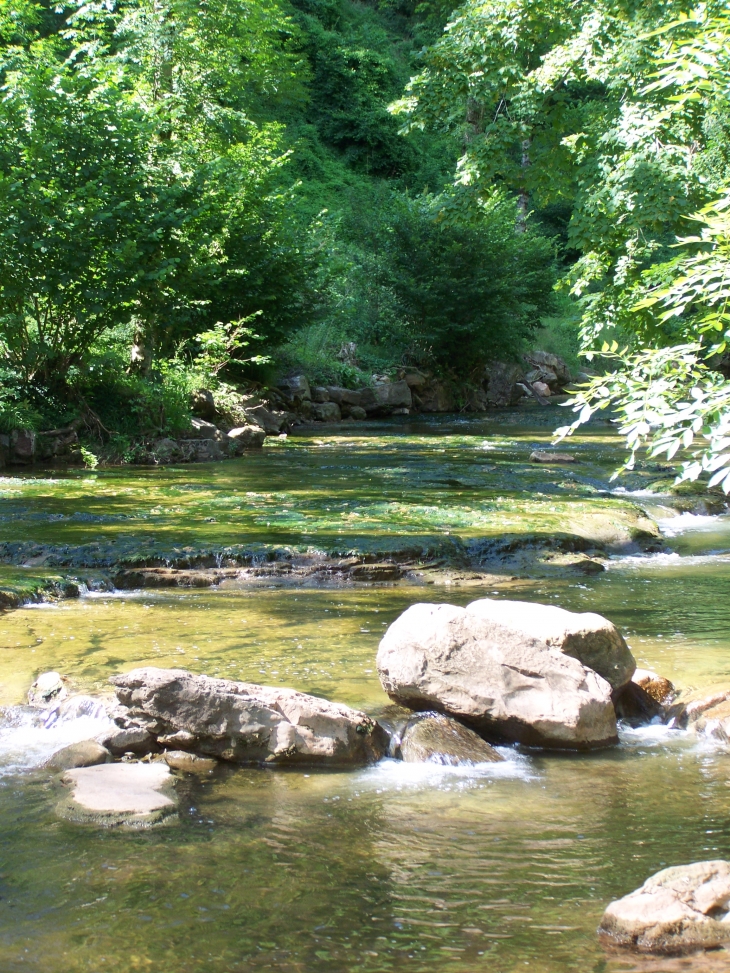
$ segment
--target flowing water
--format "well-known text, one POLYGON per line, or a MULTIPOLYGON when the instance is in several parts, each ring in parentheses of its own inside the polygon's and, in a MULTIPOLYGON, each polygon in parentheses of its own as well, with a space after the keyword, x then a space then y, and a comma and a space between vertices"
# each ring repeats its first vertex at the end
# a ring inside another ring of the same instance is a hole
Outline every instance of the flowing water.
POLYGON ((466 585, 227 583, 217 589, 91 593, 76 600, 26 607, 0 616, 0 704, 10 708, 0 733, 0 971, 44 973, 242 973, 246 971, 449 973, 729 970, 726 955, 657 962, 604 952, 594 933, 606 902, 633 889, 662 866, 730 855, 730 752, 665 726, 623 731, 619 747, 591 754, 552 754, 503 748, 505 763, 460 769, 393 762, 352 772, 258 770, 223 767, 206 776, 180 775, 180 819, 168 827, 137 833, 98 830, 57 819, 58 784, 35 768, 53 750, 98 731, 98 716, 58 722, 47 728, 17 709, 36 673, 56 668, 80 691, 105 691, 108 676, 136 665, 176 666, 223 677, 290 686, 378 713, 387 705, 373 665, 378 642, 387 625, 414 600, 466 602, 485 596, 522 598, 604 613, 623 629, 639 664, 659 671, 685 690, 730 685, 730 518, 676 513, 639 478, 624 485, 641 497, 613 493, 607 477, 619 454, 607 428, 591 429, 574 447, 583 461, 573 469, 535 469, 526 461, 532 448, 547 443, 553 418, 505 416, 489 420, 451 420, 291 437, 243 460, 209 467, 3 477, 1 542, 28 557, 29 568, 5 567, 14 574, 46 570, 45 552, 94 564, 108 558, 110 549, 199 550, 234 544, 357 551, 416 543, 425 549, 446 535, 466 547, 486 537, 564 530, 567 521, 595 512, 616 517, 637 499, 662 523, 668 547, 663 552, 613 557, 606 572, 589 577, 536 571, 466 585))

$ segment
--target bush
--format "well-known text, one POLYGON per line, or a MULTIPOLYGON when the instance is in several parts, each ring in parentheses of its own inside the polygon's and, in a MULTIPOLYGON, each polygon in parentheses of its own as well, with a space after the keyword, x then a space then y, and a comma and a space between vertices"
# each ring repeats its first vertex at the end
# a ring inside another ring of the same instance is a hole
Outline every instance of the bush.
POLYGON ((342 378, 343 365, 335 357, 344 343, 357 344, 357 363, 364 373, 386 372, 404 363, 428 366, 465 376, 480 369, 487 360, 515 356, 539 329, 541 320, 555 305, 553 286, 556 275, 553 244, 535 231, 516 232, 516 207, 501 199, 485 210, 477 227, 452 226, 443 219, 443 197, 424 195, 415 199, 378 189, 352 193, 340 216, 327 218, 320 228, 320 247, 324 255, 320 270, 320 321, 300 331, 284 350, 284 363, 298 364, 318 380, 342 378))

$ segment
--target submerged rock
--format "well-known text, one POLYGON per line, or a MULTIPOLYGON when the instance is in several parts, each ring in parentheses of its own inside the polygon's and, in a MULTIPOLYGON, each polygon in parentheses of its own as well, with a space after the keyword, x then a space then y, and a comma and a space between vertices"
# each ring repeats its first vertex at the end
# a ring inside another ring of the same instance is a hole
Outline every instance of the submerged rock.
POLYGON ((485 620, 494 622, 513 633, 515 643, 522 639, 537 639, 573 658, 600 675, 616 690, 631 680, 636 667, 635 661, 624 639, 614 624, 597 613, 575 613, 553 605, 503 599, 481 599, 468 604, 467 610, 485 620))
POLYGON ((163 758, 166 763, 171 769, 196 773, 206 773, 215 769, 219 762, 212 758, 203 757, 184 751, 178 750, 165 752, 163 758))
POLYGON ((457 721, 440 713, 422 713, 411 718, 402 732, 399 749, 402 761, 410 763, 427 762, 452 766, 487 762, 500 762, 504 759, 496 750, 473 731, 457 721))
POLYGON ((496 738, 557 749, 588 749, 617 743, 616 721, 609 682, 581 662, 544 641, 479 612, 478 601, 465 609, 450 605, 415 604, 408 609, 388 628, 378 650, 377 665, 382 686, 393 701, 417 710, 439 709, 496 738))
POLYGON ((87 740, 67 746, 53 754, 43 765, 44 770, 63 771, 75 768, 89 767, 107 763, 112 761, 112 753, 95 740, 87 740))
POLYGON ((197 675, 181 670, 167 670, 150 667, 138 669, 111 679, 120 702, 131 718, 146 726, 160 744, 240 763, 359 765, 377 761, 385 754, 388 743, 387 734, 378 723, 359 711, 286 688, 266 687, 197 675))
POLYGON ((715 948, 730 942, 730 862, 717 860, 664 869, 647 880, 641 888, 609 904, 599 925, 599 936, 610 943, 634 948, 640 951, 667 954, 689 952, 704 948, 715 948))
POLYGON ((172 787, 173 779, 166 763, 161 761, 153 763, 114 763, 69 770, 61 780, 72 788, 72 794, 60 803, 57 811, 61 816, 78 823, 88 823, 109 827, 122 827, 134 829, 144 829, 163 822, 176 810, 172 787))
POLYGON ((539 450, 534 450, 530 456, 530 461, 535 463, 548 464, 560 464, 573 463, 577 462, 577 458, 572 454, 561 452, 554 452, 539 450))

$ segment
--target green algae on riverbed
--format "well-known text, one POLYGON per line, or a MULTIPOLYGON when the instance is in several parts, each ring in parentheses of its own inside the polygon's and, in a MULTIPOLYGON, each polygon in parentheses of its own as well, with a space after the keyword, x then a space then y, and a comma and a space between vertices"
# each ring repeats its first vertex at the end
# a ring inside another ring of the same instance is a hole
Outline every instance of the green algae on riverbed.
POLYGON ((154 469, 109 469, 96 472, 70 471, 57 475, 5 477, 0 481, 0 559, 30 566, 107 569, 111 566, 169 564, 179 566, 254 563, 308 552, 334 556, 353 555, 414 562, 437 558, 471 562, 507 556, 518 547, 601 550, 657 543, 657 530, 630 498, 611 495, 608 479, 619 458, 616 441, 605 428, 590 429, 571 445, 580 462, 569 468, 536 466, 528 460, 533 448, 550 444, 550 425, 525 428, 524 417, 508 414, 500 420, 444 420, 325 432, 269 441, 263 450, 223 464, 154 469))

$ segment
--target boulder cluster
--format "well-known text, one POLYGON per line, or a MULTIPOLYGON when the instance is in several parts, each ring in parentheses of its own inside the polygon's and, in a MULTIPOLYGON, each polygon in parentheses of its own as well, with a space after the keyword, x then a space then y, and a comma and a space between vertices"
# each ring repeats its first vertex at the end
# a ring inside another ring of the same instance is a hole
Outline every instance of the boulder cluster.
MULTIPOLYGON (((229 681, 176 669, 140 668, 112 678, 114 701, 69 695, 65 680, 57 673, 42 673, 30 689, 29 704, 43 711, 46 725, 73 715, 105 716, 105 728, 99 736, 58 750, 45 764, 64 786, 57 811, 69 821, 139 829, 172 822, 176 814, 175 773, 211 774, 222 763, 268 767, 358 767, 389 757, 412 763, 485 765, 506 759, 500 744, 577 751, 611 746, 618 741, 618 721, 634 724, 662 721, 726 739, 730 738, 730 693, 719 693, 705 700, 678 701, 669 680, 638 668, 622 635, 608 619, 593 613, 572 613, 556 606, 482 598, 463 607, 446 604, 414 604, 387 629, 377 652, 377 669, 384 690, 398 706, 377 720, 361 711, 290 689, 229 681)), ((608 945, 661 954, 684 953, 730 945, 730 862, 719 860, 667 868, 648 879, 641 888, 609 904, 600 923, 599 936, 608 945)))
MULTIPOLYGON (((42 673, 30 689, 29 704, 43 710, 46 724, 80 715, 105 715, 105 729, 97 737, 56 752, 46 765, 50 771, 64 773, 76 796, 61 803, 65 816, 81 821, 84 794, 94 792, 94 806, 86 809, 98 822, 145 826, 169 815, 169 786, 152 810, 148 791, 140 818, 126 813, 99 815, 99 790, 107 774, 117 793, 121 771, 97 769, 119 763, 164 762, 168 769, 208 773, 220 763, 273 767, 312 766, 352 767, 370 764, 388 756, 411 763, 426 761, 448 765, 499 762, 505 758, 494 745, 515 743, 546 748, 579 750, 608 746, 617 741, 617 701, 624 699, 628 687, 656 706, 651 694, 631 681, 636 665, 622 636, 608 620, 592 613, 575 614, 553 606, 484 599, 467 606, 417 604, 408 609, 387 630, 376 657, 381 684, 399 708, 377 720, 361 711, 290 689, 230 681, 173 669, 141 668, 112 678, 115 695, 113 702, 68 694, 66 682, 56 673, 42 673), (94 782, 90 791, 84 788, 87 777, 94 782)), ((137 776, 129 778, 133 790, 141 785, 137 776)))
POLYGON ((349 389, 338 386, 312 386, 304 374, 293 373, 282 379, 270 395, 281 407, 291 413, 293 421, 337 422, 343 420, 417 413, 480 412, 492 408, 512 406, 524 401, 537 400, 544 404, 553 396, 562 394, 571 383, 571 375, 565 362, 559 356, 536 350, 524 356, 523 363, 492 361, 474 381, 460 384, 415 368, 401 368, 395 375, 373 375, 369 386, 357 389, 349 389))
POLYGON ((376 661, 383 688, 395 702, 415 710, 436 710, 453 716, 491 740, 557 749, 592 749, 618 742, 615 698, 619 698, 635 672, 635 662, 621 634, 609 620, 592 613, 576 614, 557 607, 514 601, 480 599, 463 608, 447 604, 414 604, 390 626, 380 645, 376 661))

